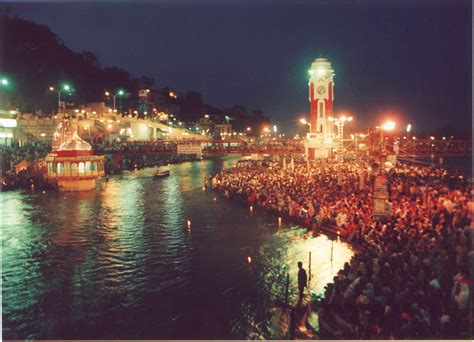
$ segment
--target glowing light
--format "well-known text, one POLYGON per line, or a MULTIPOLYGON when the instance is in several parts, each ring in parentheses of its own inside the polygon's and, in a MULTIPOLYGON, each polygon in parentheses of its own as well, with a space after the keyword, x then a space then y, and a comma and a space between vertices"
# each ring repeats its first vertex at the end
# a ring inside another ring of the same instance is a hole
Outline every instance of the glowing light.
POLYGON ((41 133, 40 135, 41 137, 45 137, 47 135, 45 133, 41 133))
POLYGON ((54 87, 50 86, 49 89, 50 91, 54 91, 54 87))
POLYGON ((187 220, 187 223, 188 227, 191 227, 191 220, 187 220))
POLYGON ((316 72, 318 76, 322 76, 326 74, 326 70, 324 69, 317 69, 316 72))
POLYGON ((8 83, 8 79, 4 78, 1 79, 1 84, 4 85, 8 85, 9 81, 8 83))
POLYGON ((0 126, 7 128, 13 128, 17 127, 17 121, 16 119, 0 118, 0 126))
POLYGON ((391 130, 395 129, 396 125, 394 121, 387 121, 383 124, 382 124, 381 128, 386 131, 393 131, 391 130))
POLYGON ((247 260, 249 264, 253 261, 252 260, 251 256, 249 256, 248 255, 247 260))
POLYGON ((431 140, 435 140, 435 137, 434 136, 430 136, 430 137, 431 140))
POLYGON ((411 131, 412 127, 411 123, 410 125, 409 123, 406 128, 407 133, 409 133, 411 131))
POLYGON ((308 122, 305 118, 301 118, 300 121, 300 123, 305 124, 305 125, 309 123, 308 122))
POLYGON ((253 206, 250 206, 249 209, 252 214, 253 211, 253 206))
POLYGON ((280 217, 278 217, 278 223, 281 227, 282 222, 282 218, 280 217))
POLYGON ((105 93, 106 96, 110 96, 110 94, 107 90, 105 93))

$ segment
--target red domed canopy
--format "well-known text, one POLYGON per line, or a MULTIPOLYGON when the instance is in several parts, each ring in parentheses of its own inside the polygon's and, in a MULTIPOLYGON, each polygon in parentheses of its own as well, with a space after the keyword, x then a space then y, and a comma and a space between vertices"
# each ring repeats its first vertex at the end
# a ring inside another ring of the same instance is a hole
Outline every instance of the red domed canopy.
POLYGON ((85 156, 92 155, 92 149, 91 145, 87 142, 80 138, 75 131, 70 138, 59 146, 58 150, 56 151, 58 156, 85 156))

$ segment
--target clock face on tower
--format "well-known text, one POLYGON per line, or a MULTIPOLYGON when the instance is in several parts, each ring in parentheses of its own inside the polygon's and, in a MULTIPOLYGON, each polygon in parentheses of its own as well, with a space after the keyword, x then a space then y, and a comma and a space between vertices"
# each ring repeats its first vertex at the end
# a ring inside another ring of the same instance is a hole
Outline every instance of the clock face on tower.
POLYGON ((322 86, 320 86, 317 88, 317 92, 319 95, 323 95, 326 91, 326 87, 322 86))

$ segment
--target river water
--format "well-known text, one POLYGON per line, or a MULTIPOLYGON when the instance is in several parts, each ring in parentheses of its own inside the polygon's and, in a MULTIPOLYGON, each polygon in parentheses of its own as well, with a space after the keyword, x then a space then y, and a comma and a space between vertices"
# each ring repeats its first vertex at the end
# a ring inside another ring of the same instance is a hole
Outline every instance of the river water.
POLYGON ((114 176, 107 182, 101 182, 95 191, 86 193, 27 192, 17 191, 0 194, 2 206, 2 311, 3 339, 162 339, 166 338, 189 339, 230 339, 282 337, 275 326, 274 306, 284 298, 286 273, 290 272, 290 293, 296 293, 297 261, 302 260, 307 271, 310 250, 312 254, 311 292, 322 295, 325 286, 354 253, 345 243, 333 242, 333 262, 330 258, 332 242, 325 236, 303 239, 304 230, 284 221, 280 226, 276 217, 257 210, 250 211, 247 205, 227 200, 214 192, 202 190, 204 177, 234 164, 237 159, 191 162, 171 166, 171 177, 152 179, 153 169, 144 169, 122 176, 114 176))

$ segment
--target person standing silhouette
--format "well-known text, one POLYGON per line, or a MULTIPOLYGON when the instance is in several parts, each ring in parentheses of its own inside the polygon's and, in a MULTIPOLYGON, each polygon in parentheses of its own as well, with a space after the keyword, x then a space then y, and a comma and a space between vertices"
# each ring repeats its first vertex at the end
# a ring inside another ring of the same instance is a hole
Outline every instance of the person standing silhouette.
POLYGON ((298 264, 299 271, 298 272, 298 282, 299 296, 302 297, 303 295, 304 288, 307 287, 307 275, 305 270, 302 266, 302 262, 300 261, 298 264))

